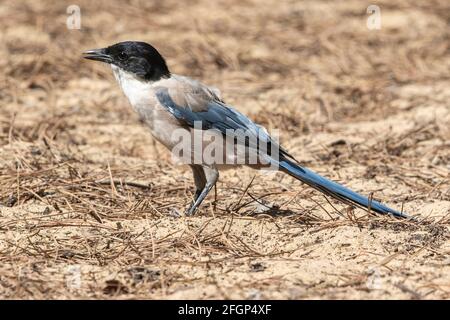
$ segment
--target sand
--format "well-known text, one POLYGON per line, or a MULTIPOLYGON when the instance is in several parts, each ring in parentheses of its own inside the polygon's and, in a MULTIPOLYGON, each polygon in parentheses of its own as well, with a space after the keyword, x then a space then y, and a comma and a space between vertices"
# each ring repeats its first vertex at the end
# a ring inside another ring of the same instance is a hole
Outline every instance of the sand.
POLYGON ((450 299, 450 114, 449 1, 377 1, 382 17, 381 30, 367 29, 367 2, 277 1, 136 1, 80 1, 81 30, 66 29, 66 4, 46 1, 1 2, 0 7, 0 201, 0 297, 8 299, 117 299, 450 299), (131 39, 150 42, 166 56, 172 72, 188 75, 221 89, 224 100, 271 131, 279 129, 281 143, 305 166, 417 217, 418 222, 399 220, 354 209, 335 201, 280 173, 255 172, 249 169, 224 171, 217 186, 195 217, 176 217, 189 205, 194 187, 190 169, 173 163, 170 153, 154 141, 132 110, 106 66, 81 59, 81 51, 131 39))

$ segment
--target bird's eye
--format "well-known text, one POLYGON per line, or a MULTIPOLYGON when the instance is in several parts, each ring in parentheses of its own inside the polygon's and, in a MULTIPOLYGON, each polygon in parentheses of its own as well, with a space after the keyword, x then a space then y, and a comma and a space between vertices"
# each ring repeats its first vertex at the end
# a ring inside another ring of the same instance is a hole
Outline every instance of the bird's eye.
POLYGON ((120 52, 118 56, 119 59, 121 60, 125 60, 128 56, 125 52, 120 52))

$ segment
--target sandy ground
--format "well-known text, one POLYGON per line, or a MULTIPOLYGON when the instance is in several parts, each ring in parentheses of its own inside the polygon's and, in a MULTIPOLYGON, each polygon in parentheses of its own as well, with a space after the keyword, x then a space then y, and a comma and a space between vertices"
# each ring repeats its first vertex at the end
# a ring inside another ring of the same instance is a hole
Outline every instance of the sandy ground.
POLYGON ((416 299, 450 299, 450 116, 449 1, 376 1, 381 10, 381 30, 367 29, 367 1, 170 1, 76 1, 81 9, 81 30, 66 29, 66 1, 4 1, 0 3, 0 271, 0 297, 26 299, 122 298, 179 299, 241 298, 248 299, 416 299), (217 197, 211 194, 195 217, 177 218, 173 212, 187 208, 194 190, 190 169, 173 164, 169 153, 154 142, 131 109, 106 66, 82 60, 81 51, 130 39, 152 42, 166 57, 173 72, 188 75, 221 89, 226 101, 270 130, 279 129, 281 143, 305 166, 418 217, 418 223, 375 215, 337 203, 285 175, 244 170, 224 172, 217 186, 217 197))

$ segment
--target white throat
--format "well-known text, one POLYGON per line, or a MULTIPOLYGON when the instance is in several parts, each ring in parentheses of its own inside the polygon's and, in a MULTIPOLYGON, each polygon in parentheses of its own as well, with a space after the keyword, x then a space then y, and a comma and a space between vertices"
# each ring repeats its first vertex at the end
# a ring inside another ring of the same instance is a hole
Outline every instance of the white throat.
POLYGON ((117 81, 133 107, 136 108, 140 105, 146 103, 150 98, 150 94, 149 94, 152 83, 151 81, 142 80, 137 77, 131 73, 123 70, 118 67, 114 65, 111 65, 114 75, 117 81))

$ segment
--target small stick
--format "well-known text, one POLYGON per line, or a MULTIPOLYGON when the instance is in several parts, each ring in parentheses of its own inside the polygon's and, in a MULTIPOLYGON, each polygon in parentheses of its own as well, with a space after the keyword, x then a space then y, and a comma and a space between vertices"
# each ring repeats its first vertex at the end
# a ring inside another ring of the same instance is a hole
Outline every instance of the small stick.
MULTIPOLYGON (((123 181, 115 179, 112 180, 112 181, 115 185, 119 185, 123 184, 123 185, 135 187, 145 189, 151 189, 151 185, 148 185, 136 182, 130 181, 123 181)), ((99 181, 95 181, 95 183, 105 185, 109 185, 111 184, 111 180, 97 180, 99 181)))
POLYGON ((233 209, 237 209, 236 208, 240 203, 245 195, 252 184, 254 180, 256 177, 256 175, 254 175, 252 179, 245 189, 241 196, 239 200, 236 204, 233 209))
POLYGON ((111 191, 112 197, 114 200, 116 193, 117 195, 117 189, 116 191, 115 185, 113 181, 114 181, 112 174, 110 164, 108 160, 108 170, 110 178, 111 191))

